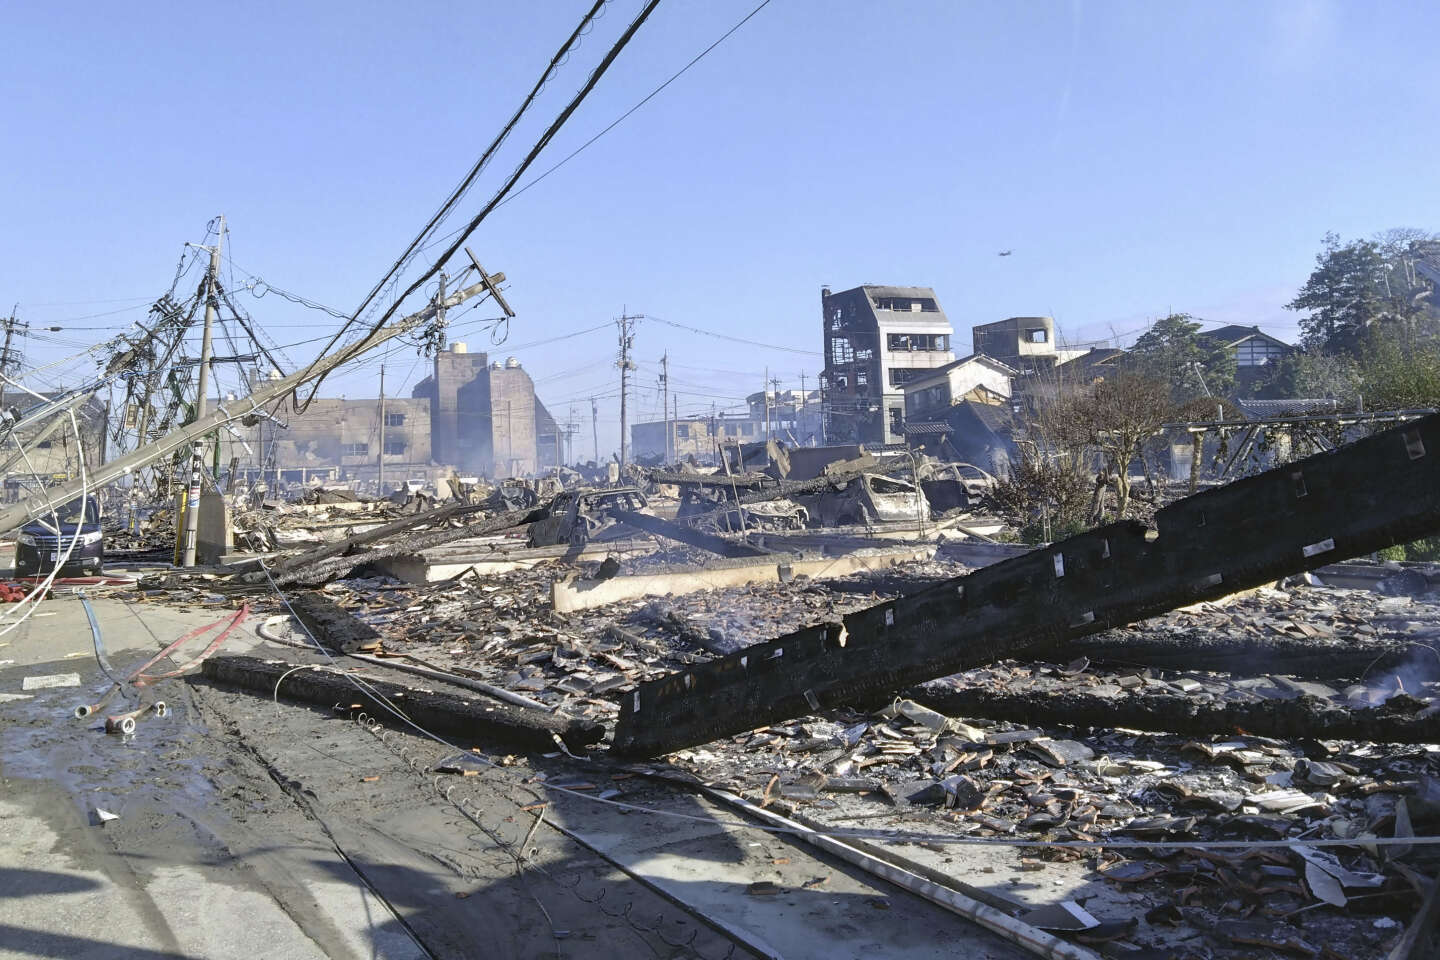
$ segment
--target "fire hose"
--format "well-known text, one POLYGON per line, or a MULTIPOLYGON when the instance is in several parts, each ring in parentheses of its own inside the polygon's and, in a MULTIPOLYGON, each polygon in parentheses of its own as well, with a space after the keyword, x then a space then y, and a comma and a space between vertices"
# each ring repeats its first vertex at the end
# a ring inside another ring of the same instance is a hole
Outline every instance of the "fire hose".
MULTIPOLYGON (((107 702, 124 686, 144 687, 165 679, 178 677, 197 667, 206 659, 216 652, 225 640, 247 617, 250 609, 247 603, 232 617, 221 619, 190 631, 173 642, 122 678, 117 678, 105 662, 100 630, 87 601, 81 596, 90 617, 97 658, 106 674, 114 681, 111 686, 95 703, 76 707, 73 715, 78 719, 84 719, 102 710, 107 702), (217 627, 223 628, 199 654, 172 670, 161 673, 146 673, 147 670, 191 640, 204 635, 217 627)), ((127 717, 131 719, 129 729, 134 730, 134 720, 140 718, 133 713, 107 718, 107 731, 111 720, 123 721, 127 717)), ((156 701, 159 707, 141 707, 139 713, 154 708, 157 716, 164 716, 163 701, 156 701)))

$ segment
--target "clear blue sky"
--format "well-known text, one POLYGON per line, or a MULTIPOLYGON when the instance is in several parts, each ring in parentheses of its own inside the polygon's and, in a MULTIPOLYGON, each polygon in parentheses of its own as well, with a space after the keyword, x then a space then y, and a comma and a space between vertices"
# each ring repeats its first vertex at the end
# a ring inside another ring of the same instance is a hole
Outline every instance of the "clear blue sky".
MULTIPOLYGON (((489 269, 505 271, 518 317, 498 355, 519 355, 558 419, 575 399, 588 436, 588 396, 602 396, 601 447, 617 442, 613 329, 530 349, 521 346, 634 311, 810 354, 729 343, 642 321, 637 335, 641 416, 657 414, 656 360, 668 350, 683 412, 736 405, 769 371, 790 386, 821 368, 818 289, 876 282, 934 286, 966 345, 969 326, 1013 315, 1053 313, 1069 340, 1132 336, 1171 309, 1293 336, 1295 315, 1280 308, 1307 275, 1327 229, 1351 237, 1401 225, 1440 230, 1440 6, 1430 2, 889 2, 776 0, 671 87, 561 170, 495 213, 470 242, 489 269)), ((67 329, 26 343, 32 361, 52 362, 143 316, 145 304, 167 288, 185 240, 199 241, 215 213, 229 217, 236 284, 248 273, 343 310, 353 308, 477 156, 588 4, 334 3, 8 5, 0 18, 7 49, 0 80, 5 136, 0 158, 0 309, 19 301, 21 319, 67 329)), ((534 170, 542 171, 632 105, 752 9, 758 0, 666 0, 534 170)), ((617 0, 466 203, 467 214, 491 193, 641 4, 617 0)), ((240 303, 282 344, 334 329, 327 315, 242 292, 240 303)), ((326 393, 375 396, 375 363, 328 383, 326 393)), ((423 375, 410 350, 387 359, 390 391, 423 375)), ((76 379, 94 368, 72 362, 50 373, 76 379)))

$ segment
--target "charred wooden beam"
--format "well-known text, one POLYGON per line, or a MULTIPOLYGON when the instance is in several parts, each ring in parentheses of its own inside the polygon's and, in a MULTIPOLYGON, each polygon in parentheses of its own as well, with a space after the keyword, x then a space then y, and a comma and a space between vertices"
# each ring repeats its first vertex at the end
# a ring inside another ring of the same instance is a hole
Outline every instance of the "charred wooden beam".
POLYGON ((770 551, 744 543, 732 541, 665 519, 632 511, 610 509, 608 513, 621 522, 646 532, 714 553, 727 558, 765 557, 770 551))
POLYGON ((366 676, 363 688, 341 672, 325 667, 296 670, 296 663, 241 656, 212 657, 203 663, 203 676, 216 683, 241 687, 266 696, 278 695, 326 707, 358 708, 380 721, 405 726, 378 697, 390 701, 418 726, 439 733, 482 741, 500 741, 535 750, 553 750, 557 737, 574 751, 601 740, 605 729, 592 721, 568 718, 485 699, 473 699, 442 691, 407 686, 366 676))
POLYGON ((907 596, 846 615, 843 622, 815 625, 639 687, 623 699, 613 749, 626 755, 655 755, 825 708, 886 696, 919 682, 1007 657, 1056 658, 1069 639, 1150 617, 1196 601, 1213 598, 1440 531, 1440 415, 1433 415, 1351 444, 1181 500, 1157 512, 1154 530, 1132 521, 1111 524, 907 596))
POLYGON ((1295 699, 1231 700, 1204 701, 1177 694, 1149 694, 1118 697, 1099 696, 1082 691, 1024 692, 978 688, 937 690, 921 687, 906 693, 908 698, 950 716, 1017 721, 1037 726, 1114 727, 1191 736, 1234 734, 1238 729, 1257 736, 1287 739, 1357 740, 1385 743, 1440 743, 1440 715, 1424 715, 1426 703, 1402 694, 1372 708, 1352 708, 1307 695, 1295 699))
MULTIPOLYGON (((545 516, 542 508, 530 511, 508 511, 488 519, 460 527, 449 527, 412 534, 397 542, 367 551, 336 556, 281 571, 273 575, 278 585, 320 586, 338 577, 345 576, 357 568, 384 558, 412 554, 458 540, 490 535, 530 523, 545 516)), ((247 574, 243 579, 249 582, 265 582, 265 573, 247 574)))
POLYGON ((270 567, 276 572, 295 570, 346 554, 360 547, 403 533, 483 510, 484 506, 457 504, 421 513, 411 514, 335 542, 321 545, 302 552, 278 558, 270 567))
POLYGON ((375 629, 344 609, 324 594, 313 592, 298 592, 289 601, 290 609, 317 641, 332 651, 346 653, 374 650, 380 646, 381 636, 375 629))
POLYGON ((1274 674, 1321 680, 1353 680, 1399 670, 1419 657, 1440 657, 1440 645, 1413 641, 1369 641, 1351 644, 1338 637, 1328 639, 1211 637, 1181 632, 1171 638, 1116 636, 1112 634, 1082 639, 1068 646, 1069 654, 1111 667, 1151 667, 1176 671, 1193 670, 1251 676, 1274 674))

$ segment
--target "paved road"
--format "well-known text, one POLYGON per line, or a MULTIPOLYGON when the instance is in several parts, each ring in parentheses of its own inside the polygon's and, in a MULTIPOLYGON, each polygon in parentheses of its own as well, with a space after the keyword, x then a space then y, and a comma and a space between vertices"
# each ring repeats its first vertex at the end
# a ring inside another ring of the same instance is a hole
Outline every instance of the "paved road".
MULTIPOLYGON (((520 805, 542 796, 544 776, 605 775, 557 766, 563 759, 505 758, 511 766, 438 783, 432 769, 452 751, 417 735, 391 731, 382 741, 343 715, 189 681, 169 681, 155 690, 174 710, 169 718, 144 720, 132 737, 106 736, 101 720, 76 721, 70 712, 107 686, 93 656, 90 630, 80 602, 65 596, 46 601, 34 617, 0 638, 0 960, 41 957, 147 960, 163 958, 326 958, 615 957, 653 956, 737 960, 752 956, 1015 960, 1028 955, 946 912, 793 843, 724 823, 738 819, 674 790, 609 778, 633 801, 716 822, 683 821, 555 800, 541 825, 520 805), (25 679, 74 673, 80 685, 24 691, 25 679), (753 882, 778 884, 779 895, 753 895, 753 882), (102 825, 96 808, 119 815, 102 825)), ((227 614, 221 606, 166 607, 119 593, 92 599, 111 661, 118 669, 141 662, 170 640, 227 614)), ((304 652, 269 644, 247 631, 225 649, 303 659, 304 652)), ((469 743, 497 760, 508 752, 496 745, 469 743)))
MULTIPOLYGON (((89 625, 78 599, 63 597, 47 601, 23 624, 0 639, 0 958, 49 957, 142 960, 185 957, 301 960, 330 957, 378 957, 408 960, 425 955, 322 836, 265 866, 233 857, 237 828, 211 807, 215 790, 198 726, 179 680, 156 690, 177 708, 174 718, 143 721, 133 738, 106 736, 102 720, 74 721, 69 712, 107 685, 94 659, 89 625), (24 679, 67 675, 77 675, 81 685, 24 691, 24 679), (118 814, 119 819, 100 824, 97 807, 118 814)), ((131 604, 97 595, 92 599, 112 665, 136 664, 193 627, 218 619, 220 609, 181 611, 150 604, 131 604)), ((254 643, 254 638, 238 638, 237 647, 254 643)))

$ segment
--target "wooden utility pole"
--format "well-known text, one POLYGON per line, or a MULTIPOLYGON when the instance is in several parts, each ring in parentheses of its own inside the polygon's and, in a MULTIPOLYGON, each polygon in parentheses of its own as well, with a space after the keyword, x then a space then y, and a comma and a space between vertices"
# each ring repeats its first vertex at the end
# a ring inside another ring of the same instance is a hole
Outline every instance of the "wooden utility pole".
POLYGON ((380 390, 379 405, 379 450, 377 458, 377 496, 383 496, 383 464, 385 449, 385 437, 386 417, 384 383, 385 367, 383 362, 380 366, 380 375, 379 386, 380 390))
POLYGON ((635 366, 630 359, 630 351, 633 346, 635 321, 642 318, 638 315, 626 315, 622 309, 622 315, 616 321, 619 335, 620 401, 620 431, 619 464, 622 470, 626 464, 627 446, 627 406, 628 374, 635 366))
MULTIPOLYGON (((11 347, 13 337, 17 331, 23 332, 29 325, 19 322, 16 316, 17 304, 12 309, 11 315, 3 320, 5 331, 3 346, 0 350, 0 375, 6 375, 13 364, 13 359, 11 347)), ((3 408, 5 396, 5 381, 0 378, 0 408, 3 408)))
POLYGON ((805 423, 807 410, 806 393, 806 376, 803 370, 799 374, 801 389, 799 415, 797 423, 798 439, 804 437, 805 433, 805 423))
POLYGON ((776 432, 779 432, 783 419, 782 409, 780 403, 779 387, 781 382, 779 378, 773 378, 768 382, 774 389, 774 411, 776 426, 776 432))
MULTIPOLYGON (((676 430, 676 426, 678 423, 678 395, 671 397, 671 402, 673 406, 671 421, 671 428, 672 432, 676 430)), ((671 438, 674 455, 674 460, 679 461, 678 446, 676 439, 673 435, 671 438)))
POLYGON ((598 468, 599 463, 598 444, 598 405, 595 398, 591 396, 590 400, 592 407, 592 435, 594 443, 594 462, 598 468))
MULTIPOLYGON (((218 217, 216 242, 210 249, 210 265, 207 277, 206 299, 197 389, 195 422, 205 419, 208 404, 209 370, 214 322, 217 317, 217 287, 225 225, 224 215, 218 217)), ((195 566, 199 505, 206 440, 203 436, 195 442, 192 451, 191 474, 185 501, 182 567, 195 566)))

